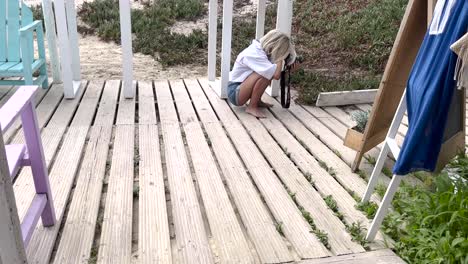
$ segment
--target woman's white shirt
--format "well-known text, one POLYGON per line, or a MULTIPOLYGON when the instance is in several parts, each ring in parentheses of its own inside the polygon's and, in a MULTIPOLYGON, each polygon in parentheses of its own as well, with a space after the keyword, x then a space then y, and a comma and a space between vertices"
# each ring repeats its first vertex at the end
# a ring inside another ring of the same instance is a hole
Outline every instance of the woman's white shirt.
POLYGON ((232 82, 243 82, 251 74, 255 72, 267 79, 270 80, 272 79, 276 70, 277 65, 271 62, 268 58, 265 52, 262 48, 260 42, 257 40, 253 40, 251 45, 242 51, 237 57, 232 70, 230 73, 230 78, 228 79, 232 82))

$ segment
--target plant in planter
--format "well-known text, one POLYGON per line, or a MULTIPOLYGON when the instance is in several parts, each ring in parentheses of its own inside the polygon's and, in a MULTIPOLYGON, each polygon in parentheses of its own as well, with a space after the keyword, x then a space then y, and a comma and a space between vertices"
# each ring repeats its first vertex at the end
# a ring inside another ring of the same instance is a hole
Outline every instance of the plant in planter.
POLYGON ((366 111, 356 111, 351 113, 351 119, 356 122, 356 126, 352 128, 360 133, 364 133, 365 128, 367 124, 368 119, 370 114, 370 110, 366 111))
POLYGON ((348 130, 346 136, 344 140, 344 145, 349 147, 357 151, 359 148, 359 144, 361 143, 368 119, 370 115, 370 110, 368 111, 356 111, 352 113, 351 114, 351 119, 356 122, 356 125, 348 130))

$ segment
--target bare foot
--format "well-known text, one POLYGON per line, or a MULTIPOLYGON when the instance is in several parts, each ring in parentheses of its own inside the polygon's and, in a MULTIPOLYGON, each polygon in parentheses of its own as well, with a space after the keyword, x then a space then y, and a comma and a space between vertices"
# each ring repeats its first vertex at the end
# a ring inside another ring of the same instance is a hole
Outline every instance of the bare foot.
POLYGON ((255 107, 256 108, 251 107, 247 107, 249 108, 246 108, 246 112, 258 118, 266 118, 266 116, 261 112, 259 108, 255 107))
POLYGON ((268 103, 261 101, 258 103, 259 108, 260 107, 269 108, 273 107, 273 104, 268 103))

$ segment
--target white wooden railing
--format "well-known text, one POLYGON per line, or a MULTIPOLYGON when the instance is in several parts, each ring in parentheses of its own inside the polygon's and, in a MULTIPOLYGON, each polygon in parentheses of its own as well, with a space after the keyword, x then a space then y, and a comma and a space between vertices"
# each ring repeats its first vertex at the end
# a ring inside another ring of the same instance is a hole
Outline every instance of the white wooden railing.
MULTIPOLYGON (((217 27, 217 0, 209 0, 209 24, 208 35, 209 39, 208 44, 208 78, 210 85, 217 93, 221 98, 227 98, 227 86, 229 78, 229 73, 231 66, 231 52, 232 30, 233 8, 233 0, 223 0, 223 19, 222 36, 221 59, 221 77, 219 81, 216 76, 216 49, 217 27)), ((276 28, 289 35, 291 34, 292 19, 293 11, 293 0, 278 0, 277 23, 276 28)), ((256 33, 256 38, 259 39, 264 35, 266 8, 266 0, 258 0, 257 10, 256 33)), ((275 81, 266 92, 272 96, 279 96, 279 82, 275 81)))
MULTIPOLYGON (((80 60, 79 49, 79 40, 77 30, 76 10, 74 0, 54 0, 55 15, 52 8, 51 0, 42 0, 42 4, 48 44, 50 63, 51 61, 53 79, 54 83, 59 83, 63 82, 64 90, 64 96, 69 99, 74 98, 80 88, 81 82, 80 60)), ((130 0, 119 0, 122 50, 123 74, 123 93, 125 98, 133 98, 135 94, 135 88, 133 84, 133 58, 132 45, 130 0)))

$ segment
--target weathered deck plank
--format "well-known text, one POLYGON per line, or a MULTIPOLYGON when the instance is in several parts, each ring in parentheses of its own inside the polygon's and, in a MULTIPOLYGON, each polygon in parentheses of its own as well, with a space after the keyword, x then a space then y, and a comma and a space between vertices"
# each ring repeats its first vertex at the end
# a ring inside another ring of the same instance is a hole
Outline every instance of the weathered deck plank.
POLYGON ((184 85, 183 81, 172 81, 171 86, 179 115, 185 134, 195 172, 196 179, 197 179, 212 234, 216 244, 216 247, 220 253, 220 260, 224 263, 230 262, 235 263, 254 263, 254 259, 249 249, 248 244, 231 204, 210 149, 203 132, 184 85))
MULTIPOLYGON (((270 133, 283 148, 287 148, 287 151, 291 153, 291 158, 300 169, 305 173, 310 173, 312 179, 318 191, 324 196, 331 195, 337 203, 339 210, 344 216, 347 223, 361 222, 365 228, 370 224, 365 215, 354 207, 357 203, 351 195, 332 177, 325 177, 329 174, 320 165, 294 137, 268 112, 268 118, 261 120, 270 133)), ((330 165, 335 171, 337 179, 350 183, 352 188, 364 188, 362 181, 357 175, 352 173, 350 167, 338 158, 332 151, 328 149, 300 124, 291 115, 287 110, 281 109, 272 99, 267 97, 265 101, 275 103, 275 106, 272 110, 278 118, 287 124, 292 132, 301 140, 316 157, 330 165), (356 182, 362 182, 357 185, 356 182)), ((374 247, 382 248, 383 243, 378 242, 374 247)), ((377 240, 383 241, 383 238, 379 232, 377 240)), ((350 189, 360 196, 363 193, 357 193, 357 190, 350 189)), ((377 201, 378 197, 373 196, 373 201, 377 201)))
POLYGON ((160 145, 158 129, 152 83, 146 82, 139 82, 138 86, 139 102, 139 189, 139 230, 138 232, 139 262, 144 264, 163 263, 171 264, 172 258, 170 243, 170 236, 165 191, 164 178, 161 160, 160 145))
POLYGON ((97 263, 131 263, 132 251, 133 188, 134 172, 135 129, 134 119, 135 117, 135 99, 125 99, 121 93, 118 109, 115 131, 115 135, 110 172, 108 181, 108 185, 102 227, 97 263))
POLYGON ((105 85, 101 101, 106 101, 106 104, 101 104, 98 109, 96 118, 106 123, 95 123, 91 129, 90 136, 85 152, 82 165, 78 175, 73 197, 63 229, 61 239, 58 246, 54 261, 54 263, 87 263, 90 256, 92 244, 93 244, 97 218, 108 152, 111 138, 113 118, 101 119, 103 113, 110 112, 114 112, 116 104, 119 87, 110 82, 105 85))
POLYGON ((208 86, 202 85, 214 109, 220 118, 238 151, 256 184, 263 196, 266 203, 274 216, 280 224, 285 235, 292 244, 300 257, 304 259, 322 257, 330 255, 330 253, 324 246, 310 231, 310 227, 305 220, 278 178, 273 172, 268 164, 247 133, 233 113, 225 101, 220 99, 208 86))
POLYGON ((88 86, 84 97, 79 106, 76 114, 66 135, 55 162, 49 175, 57 218, 57 223, 54 227, 45 228, 39 223, 31 239, 27 252, 29 261, 33 263, 48 263, 53 249, 55 240, 61 225, 60 224, 63 218, 72 185, 74 181, 90 125, 93 118, 102 88, 102 83, 96 82, 91 82, 88 86))
MULTIPOLYGON (((244 108, 234 107, 233 109, 248 131, 256 143, 275 170, 288 190, 292 193, 297 201, 311 216, 318 229, 325 231, 327 234, 329 243, 334 254, 339 255, 361 252, 365 251, 363 247, 352 241, 351 236, 347 233, 344 225, 334 214, 328 207, 320 195, 306 179, 303 175, 282 150, 268 132, 257 119, 252 116, 245 113, 244 108)), ((324 175, 321 177, 332 177, 329 175, 324 175)), ((268 118, 275 118, 271 116, 268 118)))
MULTIPOLYGON (((290 114, 287 110, 281 109, 278 103, 268 98, 264 98, 269 102, 272 102, 275 106, 271 110, 278 119, 273 118, 273 116, 269 114, 269 118, 261 121, 270 132, 279 144, 286 146, 290 144, 297 146, 298 154, 299 157, 308 156, 315 159, 324 163, 327 167, 332 169, 335 173, 335 179, 342 185, 349 190, 354 192, 360 196, 365 189, 367 184, 358 174, 352 172, 351 168, 323 143, 315 136, 302 124, 290 114), (307 150, 311 152, 313 156, 308 155, 307 150), (298 143, 294 139, 293 135, 297 138, 298 143), (298 145, 297 143, 302 144, 302 146, 298 145)), ((373 196, 373 199, 376 203, 380 201, 378 197, 373 196)))
POLYGON ((211 251, 202 217, 200 204, 199 204, 188 161, 175 108, 168 84, 167 82, 156 82, 155 87, 160 114, 162 131, 165 148, 166 163, 169 183, 176 237, 176 248, 175 252, 179 253, 178 256, 172 256, 177 259, 182 263, 214 263, 213 256, 211 251))
MULTIPOLYGON (((53 111, 61 100, 58 91, 60 91, 60 87, 52 87, 48 89, 39 89, 38 93, 35 95, 35 99, 34 101, 36 106, 36 110, 38 117, 38 125, 44 124, 45 120, 44 119, 48 120, 53 113, 48 109, 52 108, 53 111), (50 94, 49 97, 45 95, 50 94)), ((9 143, 12 137, 16 134, 18 130, 21 126, 21 120, 17 119, 15 122, 3 135, 5 142, 9 143)), ((23 137, 22 130, 19 131, 23 137)))
POLYGON ((247 231, 263 263, 271 263, 290 262, 294 260, 280 234, 276 231, 274 223, 253 184, 233 146, 226 134, 210 105, 208 100, 196 80, 187 80, 188 91, 193 101, 196 110, 212 143, 213 150, 234 200, 247 231))
POLYGON ((384 249, 362 253, 348 255, 335 257, 326 258, 311 260, 302 261, 297 264, 367 264, 371 263, 386 264, 405 264, 405 262, 389 249, 384 249))
MULTIPOLYGON (((50 172, 51 166, 51 162, 53 158, 58 151, 58 147, 67 128, 68 124, 73 117, 73 114, 78 107, 84 89, 77 94, 76 100, 69 100, 61 101, 57 109, 58 114, 53 116, 50 122, 56 124, 52 126, 43 128, 49 111, 38 111, 38 125, 40 129, 42 129, 41 135, 47 167, 50 172)), ((14 184, 15 192, 22 193, 22 195, 17 198, 18 212, 21 220, 23 219, 32 200, 33 200, 35 192, 31 169, 28 167, 23 167, 14 184)), ((16 134, 12 141, 15 144, 21 144, 25 141, 22 132, 16 134)), ((41 109, 46 109, 40 105, 41 109)))

